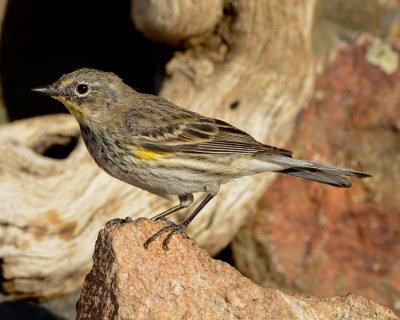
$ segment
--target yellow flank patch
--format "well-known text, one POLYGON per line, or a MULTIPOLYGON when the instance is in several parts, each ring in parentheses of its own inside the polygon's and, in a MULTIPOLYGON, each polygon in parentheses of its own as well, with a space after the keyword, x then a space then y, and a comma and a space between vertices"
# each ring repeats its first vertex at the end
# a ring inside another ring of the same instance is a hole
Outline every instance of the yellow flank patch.
POLYGON ((146 160, 151 160, 161 156, 163 156, 167 154, 164 152, 157 152, 142 148, 136 148, 135 151, 136 153, 141 159, 146 160))

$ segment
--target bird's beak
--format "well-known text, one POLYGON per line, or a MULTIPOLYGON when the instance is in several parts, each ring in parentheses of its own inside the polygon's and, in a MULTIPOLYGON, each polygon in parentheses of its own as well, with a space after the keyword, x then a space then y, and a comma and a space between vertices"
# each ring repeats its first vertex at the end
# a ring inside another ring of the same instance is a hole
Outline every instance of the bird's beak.
POLYGON ((62 95, 63 93, 62 91, 56 88, 51 85, 47 86, 44 86, 36 88, 31 89, 32 91, 40 93, 48 96, 55 97, 62 95))

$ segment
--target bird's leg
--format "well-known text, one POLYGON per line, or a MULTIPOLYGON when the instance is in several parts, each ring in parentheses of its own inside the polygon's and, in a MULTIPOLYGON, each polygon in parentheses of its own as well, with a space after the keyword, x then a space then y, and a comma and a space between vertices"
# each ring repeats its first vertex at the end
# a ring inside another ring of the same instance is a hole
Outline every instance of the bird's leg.
POLYGON ((187 194, 185 195, 179 196, 180 203, 177 205, 151 218, 151 219, 155 221, 160 220, 164 221, 168 223, 170 222, 169 220, 165 218, 167 216, 184 208, 188 207, 193 203, 194 199, 192 194, 187 194))
MULTIPOLYGON (((215 195, 213 194, 208 194, 199 205, 187 219, 181 224, 176 224, 170 221, 168 226, 166 226, 153 235, 144 243, 144 247, 147 249, 148 245, 159 237, 164 233, 169 232, 166 238, 163 242, 163 249, 168 251, 168 245, 171 239, 174 234, 179 233, 185 238, 188 238, 186 231, 187 227, 196 216, 204 207, 215 195)), ((161 214, 161 219, 166 216, 161 214)))
MULTIPOLYGON (((153 220, 161 220, 168 223, 169 224, 174 223, 165 218, 165 217, 175 212, 187 207, 192 203, 194 199, 192 194, 187 194, 185 195, 179 196, 180 203, 177 205, 151 218, 153 220)), ((130 222, 133 221, 131 217, 126 217, 125 219, 123 218, 116 218, 112 219, 106 223, 105 228, 107 228, 115 224, 124 223, 130 222)))

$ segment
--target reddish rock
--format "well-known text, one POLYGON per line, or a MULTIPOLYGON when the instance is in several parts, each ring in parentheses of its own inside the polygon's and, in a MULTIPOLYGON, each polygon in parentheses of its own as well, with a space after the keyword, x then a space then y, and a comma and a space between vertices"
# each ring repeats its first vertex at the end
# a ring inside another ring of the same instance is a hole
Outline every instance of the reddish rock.
MULTIPOLYGON (((323 72, 315 78, 315 97, 307 108, 299 115, 296 128, 292 139, 296 144, 287 147, 294 151, 294 157, 307 158, 352 168, 372 174, 372 178, 354 181, 352 189, 339 189, 307 181, 284 176, 279 176, 266 192, 260 203, 257 211, 242 229, 232 245, 233 254, 236 265, 241 272, 261 285, 282 288, 286 290, 324 296, 340 295, 350 292, 355 292, 395 309, 400 310, 400 77, 399 68, 389 75, 385 68, 370 64, 370 49, 379 40, 364 36, 356 45, 340 45, 323 64, 323 72)), ((398 54, 399 48, 393 44, 392 49, 398 54)))
POLYGON ((343 297, 325 298, 311 297, 299 295, 291 296, 273 289, 262 288, 244 277, 236 270, 224 262, 214 260, 192 240, 187 240, 175 235, 171 242, 169 251, 164 251, 161 247, 161 240, 152 243, 148 250, 143 249, 143 242, 164 224, 139 218, 132 223, 114 225, 100 232, 96 245, 93 268, 86 277, 77 307, 77 319, 252 319, 308 319, 397 319, 393 312, 360 296, 352 295, 343 297))

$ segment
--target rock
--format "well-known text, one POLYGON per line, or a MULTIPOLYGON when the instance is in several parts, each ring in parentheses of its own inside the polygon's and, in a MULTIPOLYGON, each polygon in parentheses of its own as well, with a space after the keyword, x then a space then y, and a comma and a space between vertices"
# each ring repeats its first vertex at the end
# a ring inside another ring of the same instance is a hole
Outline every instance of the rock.
POLYGON ((272 319, 276 320, 283 319, 396 319, 393 312, 361 296, 349 295, 344 297, 324 298, 297 295, 291 296, 276 290, 260 287, 241 275, 237 270, 222 261, 214 260, 192 240, 186 240, 177 234, 171 241, 169 251, 164 251, 161 246, 161 239, 154 241, 146 251, 142 245, 146 239, 162 227, 163 223, 142 219, 138 219, 131 223, 115 224, 99 233, 93 260, 93 268, 86 277, 77 307, 77 319, 272 319))
MULTIPOLYGON (((260 284, 308 294, 327 296, 340 295, 350 292, 355 292, 396 310, 400 309, 400 191, 400 106, 400 72, 397 66, 388 74, 383 54, 380 59, 371 59, 371 48, 377 46, 379 39, 364 36, 357 44, 340 46, 330 54, 331 60, 323 62, 323 72, 317 77, 314 98, 308 107, 300 114, 292 140, 298 143, 286 147, 294 151, 295 157, 312 159, 361 170, 374 175, 369 179, 354 181, 351 189, 339 189, 281 175, 266 191, 257 211, 247 222, 233 242, 232 250, 235 263, 240 272, 260 284), (372 65, 367 59, 377 62, 372 65)), ((395 55, 399 54, 399 47, 385 44, 395 55)))
POLYGON ((386 38, 395 36, 398 22, 398 20, 396 12, 398 8, 398 1, 394 0, 371 0, 367 1, 359 0, 319 0, 317 2, 314 29, 314 38, 313 43, 316 54, 326 53, 341 41, 352 42, 356 40, 360 35, 366 32, 374 34, 376 36, 386 38))

